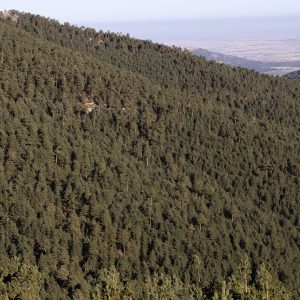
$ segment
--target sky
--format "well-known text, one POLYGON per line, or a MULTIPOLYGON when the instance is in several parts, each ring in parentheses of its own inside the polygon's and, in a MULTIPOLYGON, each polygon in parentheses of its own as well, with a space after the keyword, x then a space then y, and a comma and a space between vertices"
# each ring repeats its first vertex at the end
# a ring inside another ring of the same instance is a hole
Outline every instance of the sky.
POLYGON ((0 10, 16 9, 22 11, 34 13, 53 18, 62 22, 66 21, 80 25, 86 22, 94 23, 134 21, 168 20, 189 19, 216 18, 249 17, 268 16, 289 16, 296 15, 300 16, 300 0, 149 0, 145 1, 141 0, 86 0, 82 1, 74 0, 53 0, 49 1, 43 0, 1 0, 0 5, 0 10))
MULTIPOLYGON (((178 45, 186 45, 196 41, 210 40, 214 41, 221 40, 277 40, 296 38, 300 41, 300 17, 296 16, 276 16, 274 17, 220 18, 206 19, 149 21, 115 22, 111 23, 91 22, 86 23, 87 26, 100 30, 116 32, 120 32, 124 34, 128 33, 132 36, 143 39, 150 39, 157 42, 178 45)), ((299 47, 298 42, 295 46, 299 47)))

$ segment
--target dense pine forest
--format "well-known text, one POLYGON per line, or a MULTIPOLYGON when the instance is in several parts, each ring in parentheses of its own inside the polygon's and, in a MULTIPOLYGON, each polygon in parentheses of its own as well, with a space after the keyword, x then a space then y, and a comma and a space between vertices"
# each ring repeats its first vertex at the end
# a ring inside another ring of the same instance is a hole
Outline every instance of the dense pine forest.
POLYGON ((118 34, 77 27, 34 15, 12 11, 1 13, 0 24, 0 291, 0 299, 260 299, 300 299, 300 81, 264 75, 243 68, 234 68, 205 60, 179 48, 166 46, 118 34))

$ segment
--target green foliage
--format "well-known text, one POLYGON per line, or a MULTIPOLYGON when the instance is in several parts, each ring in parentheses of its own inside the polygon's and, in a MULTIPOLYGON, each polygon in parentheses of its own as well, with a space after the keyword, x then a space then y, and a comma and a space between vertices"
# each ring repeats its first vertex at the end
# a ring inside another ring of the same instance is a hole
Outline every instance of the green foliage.
POLYGON ((168 276, 162 274, 158 275, 156 272, 154 275, 150 277, 146 280, 145 289, 145 299, 174 299, 179 298, 180 294, 183 290, 183 286, 181 282, 179 282, 176 278, 172 278, 168 276))
POLYGON ((138 283, 132 282, 124 283, 120 281, 120 275, 114 267, 113 268, 102 270, 101 283, 96 286, 92 295, 92 299, 152 299, 165 300, 170 299, 204 299, 204 295, 201 289, 195 285, 185 284, 175 277, 172 277, 168 275, 155 273, 152 275, 147 277, 144 283, 139 283, 139 289, 135 285, 138 283), (139 295, 139 290, 141 290, 141 295, 139 295))
POLYGON ((266 267, 265 264, 261 264, 258 269, 253 279, 251 275, 253 271, 248 257, 244 256, 239 265, 232 276, 230 276, 228 280, 223 280, 222 284, 221 291, 215 291, 213 300, 231 300, 235 299, 254 300, 285 300, 292 299, 290 294, 276 278, 266 267))
POLYGON ((36 266, 29 265, 21 262, 19 258, 16 257, 11 260, 5 260, 1 262, 0 269, 0 294, 5 296, 0 297, 0 299, 4 300, 9 299, 16 299, 29 300, 40 299, 40 292, 42 284, 42 275, 38 270, 36 266))
POLYGON ((100 277, 101 283, 96 285, 92 294, 92 299, 128 299, 132 299, 132 292, 131 283, 124 284, 120 279, 120 275, 115 268, 116 267, 112 267, 109 269, 102 269, 100 277))
POLYGON ((258 293, 257 293, 261 299, 265 299, 268 300, 272 299, 287 300, 292 298, 289 294, 282 286, 274 276, 268 269, 265 264, 262 264, 259 268, 257 272, 257 281, 258 293))
POLYGON ((248 256, 245 255, 234 274, 232 275, 230 285, 241 299, 247 299, 248 295, 252 294, 251 293, 250 289, 249 284, 251 280, 251 275, 252 271, 250 262, 248 256))
POLYGON ((120 279, 120 275, 113 266, 113 268, 103 270, 101 277, 101 284, 97 285, 93 294, 93 299, 151 299, 155 300, 188 299, 209 300, 207 299, 218 300, 266 300, 270 299, 275 300, 290 300, 291 296, 267 269, 264 264, 260 266, 255 277, 251 278, 252 267, 247 256, 244 256, 233 275, 228 278, 218 285, 205 292, 197 285, 184 283, 177 278, 163 273, 158 274, 148 275, 145 281, 139 284, 139 290, 135 286, 136 282, 131 282, 123 283, 120 279), (138 290, 143 292, 139 295, 138 290))

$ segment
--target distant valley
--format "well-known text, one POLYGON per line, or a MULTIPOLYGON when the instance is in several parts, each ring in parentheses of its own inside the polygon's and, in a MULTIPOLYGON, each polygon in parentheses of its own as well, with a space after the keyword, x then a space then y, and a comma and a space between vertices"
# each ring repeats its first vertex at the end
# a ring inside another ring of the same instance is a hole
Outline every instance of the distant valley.
POLYGON ((229 55, 221 53, 209 51, 205 49, 199 48, 193 51, 194 54, 205 57, 206 59, 238 67, 243 67, 254 70, 258 72, 263 73, 274 75, 283 75, 294 71, 300 69, 300 60, 290 61, 265 61, 253 60, 233 55, 229 55))

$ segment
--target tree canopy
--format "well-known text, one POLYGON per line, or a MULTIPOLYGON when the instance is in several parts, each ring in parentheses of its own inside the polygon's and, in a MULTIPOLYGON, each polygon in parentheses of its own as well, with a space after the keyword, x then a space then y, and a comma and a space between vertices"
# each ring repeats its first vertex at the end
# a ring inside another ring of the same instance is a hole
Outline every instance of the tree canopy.
POLYGON ((63 24, 38 16, 11 11, 0 19, 0 292, 11 299, 22 290, 24 300, 28 289, 28 277, 34 283, 30 289, 42 299, 84 299, 122 294, 128 297, 159 299, 177 297, 186 292, 210 299, 245 299, 253 292, 250 299, 274 299, 272 295, 282 295, 277 299, 288 299, 288 290, 294 298, 299 297, 300 275, 300 204, 299 200, 300 190, 300 82, 260 74, 253 71, 220 65, 192 55, 186 51, 124 36, 63 24), (14 291, 9 290, 13 280, 18 280, 14 291), (239 266, 240 259, 246 254, 248 258, 239 266))

